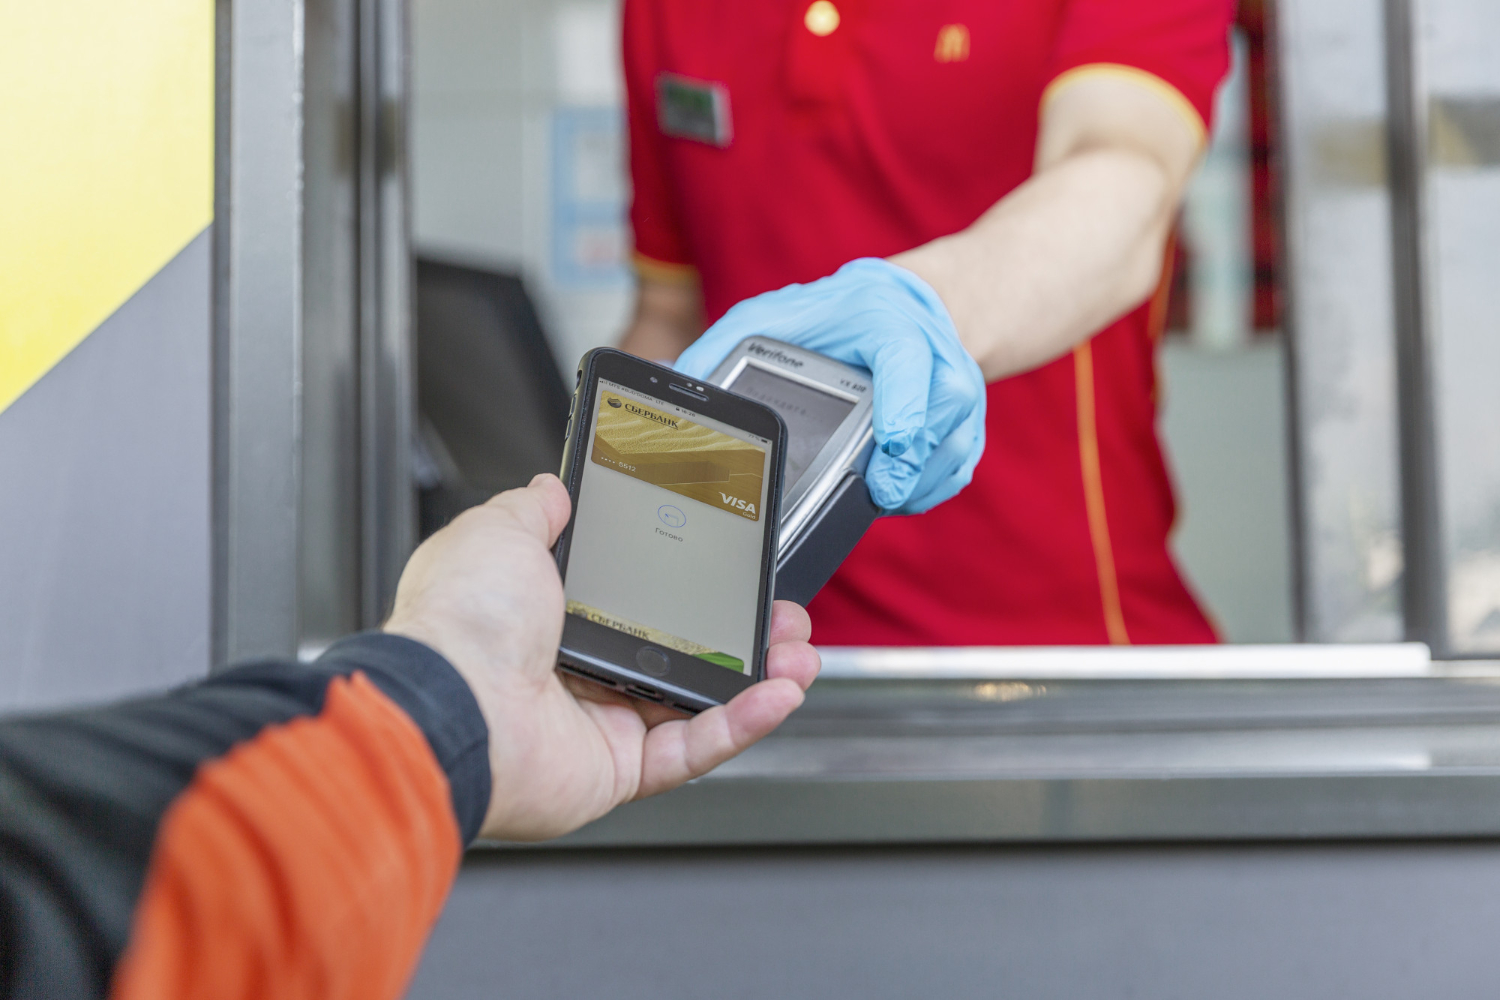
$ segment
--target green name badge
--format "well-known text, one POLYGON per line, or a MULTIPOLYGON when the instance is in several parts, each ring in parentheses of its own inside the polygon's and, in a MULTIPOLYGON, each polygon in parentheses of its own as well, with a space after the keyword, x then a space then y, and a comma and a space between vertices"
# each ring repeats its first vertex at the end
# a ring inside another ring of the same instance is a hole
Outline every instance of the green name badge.
POLYGON ((695 79, 663 71, 656 78, 658 123, 663 134, 701 142, 721 148, 729 147, 732 136, 728 90, 722 84, 695 79))

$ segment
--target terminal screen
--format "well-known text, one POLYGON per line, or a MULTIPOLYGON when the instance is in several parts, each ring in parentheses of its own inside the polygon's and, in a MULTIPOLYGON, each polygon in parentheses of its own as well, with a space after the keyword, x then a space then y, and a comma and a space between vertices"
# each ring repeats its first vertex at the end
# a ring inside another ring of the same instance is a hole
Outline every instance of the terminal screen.
POLYGON ((759 607, 765 506, 772 442, 667 401, 600 379, 578 495, 565 586, 568 612, 668 649, 684 652, 736 672, 750 673, 759 607))
POLYGON ((806 383, 789 379, 750 362, 744 366, 729 388, 734 392, 762 403, 777 411, 787 426, 788 436, 785 475, 786 489, 788 493, 855 407, 855 402, 816 388, 806 383))

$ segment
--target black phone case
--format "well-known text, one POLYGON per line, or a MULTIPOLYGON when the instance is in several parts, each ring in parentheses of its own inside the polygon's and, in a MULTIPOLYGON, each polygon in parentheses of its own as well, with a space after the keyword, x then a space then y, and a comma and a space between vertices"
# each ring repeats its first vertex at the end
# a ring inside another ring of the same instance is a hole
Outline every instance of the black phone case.
MULTIPOLYGON (((568 614, 557 666, 562 670, 626 694, 693 714, 722 703, 764 677, 765 655, 769 639, 771 605, 777 594, 777 549, 787 432, 781 418, 770 408, 613 349, 596 348, 581 358, 569 415, 561 477, 576 507, 588 442, 583 439, 592 422, 593 386, 600 358, 610 358, 612 364, 639 368, 643 376, 656 375, 661 386, 638 390, 668 400, 673 387, 704 386, 698 398, 729 397, 734 407, 752 407, 770 418, 776 430, 775 452, 763 521, 768 526, 763 540, 761 582, 762 601, 758 613, 753 669, 748 676, 728 671, 685 654, 660 649, 635 637, 568 614)), ((573 525, 571 516, 553 551, 565 580, 573 525)))

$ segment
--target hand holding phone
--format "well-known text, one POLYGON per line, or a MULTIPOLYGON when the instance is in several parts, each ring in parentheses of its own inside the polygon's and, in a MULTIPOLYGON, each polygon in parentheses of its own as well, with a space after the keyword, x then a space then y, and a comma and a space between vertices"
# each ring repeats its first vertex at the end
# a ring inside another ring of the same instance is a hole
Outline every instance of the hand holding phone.
POLYGON ((564 615, 563 589, 550 548, 571 515, 566 491, 554 476, 546 475, 468 511, 423 543, 406 566, 386 631, 420 640, 444 655, 464 677, 489 725, 488 762, 494 790, 481 838, 529 841, 563 834, 606 813, 620 803, 665 791, 703 774, 765 736, 796 708, 819 669, 806 614, 795 605, 777 601, 770 622, 764 681, 747 688, 728 703, 687 720, 664 706, 633 700, 597 685, 561 677, 555 668, 564 615))

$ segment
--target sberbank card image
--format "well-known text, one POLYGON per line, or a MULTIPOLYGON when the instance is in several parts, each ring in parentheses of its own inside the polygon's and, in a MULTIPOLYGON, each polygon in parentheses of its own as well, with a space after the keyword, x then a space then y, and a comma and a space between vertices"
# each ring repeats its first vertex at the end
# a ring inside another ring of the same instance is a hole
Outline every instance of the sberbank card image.
POLYGON ((661 630, 629 620, 575 600, 567 600, 566 612, 575 615, 652 643, 697 657, 721 667, 742 673, 748 673, 744 660, 661 630))
POLYGON ((595 463, 710 506, 752 520, 759 520, 766 451, 757 445, 606 390, 601 395, 590 459, 595 463))

